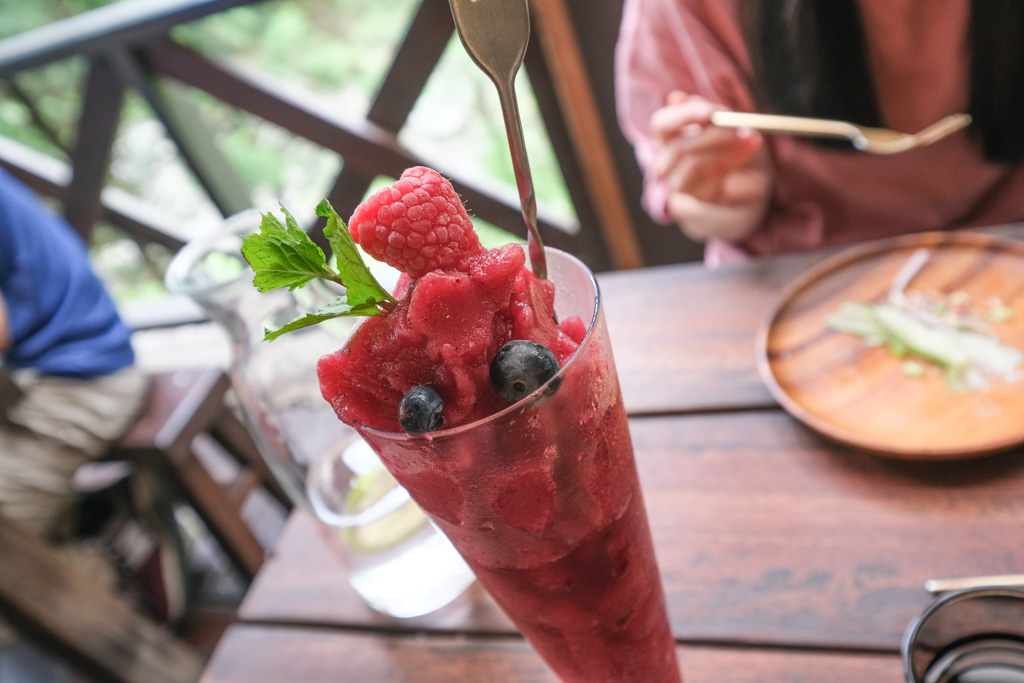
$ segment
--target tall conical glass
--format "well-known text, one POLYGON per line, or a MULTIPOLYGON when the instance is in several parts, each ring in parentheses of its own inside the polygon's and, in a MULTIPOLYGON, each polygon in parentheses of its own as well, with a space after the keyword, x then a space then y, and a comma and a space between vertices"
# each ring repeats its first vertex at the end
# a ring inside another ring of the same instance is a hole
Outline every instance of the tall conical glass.
POLYGON ((589 327, 581 347, 552 379, 530 396, 485 420, 420 436, 356 427, 394 476, 452 542, 496 602, 556 674, 568 682, 624 681, 669 682, 681 680, 616 372, 595 278, 583 263, 564 252, 548 248, 548 271, 556 289, 555 309, 559 320, 578 315, 589 327))

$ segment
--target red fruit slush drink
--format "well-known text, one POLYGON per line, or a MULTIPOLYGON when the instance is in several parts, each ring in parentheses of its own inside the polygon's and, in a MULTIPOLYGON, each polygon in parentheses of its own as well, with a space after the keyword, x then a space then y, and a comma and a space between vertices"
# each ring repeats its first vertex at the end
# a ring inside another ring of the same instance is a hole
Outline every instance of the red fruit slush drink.
MULTIPOLYGON (((556 318, 589 321, 579 347, 546 384, 526 398, 487 417, 420 436, 355 424, 385 465, 459 550, 482 584, 546 662, 563 680, 577 682, 618 681, 669 682, 681 680, 640 487, 626 418, 596 283, 588 268, 572 256, 548 248, 549 279, 554 283, 556 318)), ((326 398, 337 400, 331 374, 337 353, 322 359, 319 371, 326 398)))

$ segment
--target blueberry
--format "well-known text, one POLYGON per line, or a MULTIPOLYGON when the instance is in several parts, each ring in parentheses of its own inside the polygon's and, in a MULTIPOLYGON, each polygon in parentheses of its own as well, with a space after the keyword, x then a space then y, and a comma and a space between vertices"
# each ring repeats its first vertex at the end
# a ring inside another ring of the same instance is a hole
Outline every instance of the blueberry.
POLYGON ((504 345, 497 353, 490 366, 490 377, 491 383, 496 392, 511 403, 516 403, 540 387, 559 371, 559 363, 553 353, 545 346, 536 342, 524 340, 513 340, 504 345))
POLYGON ((403 398, 399 407, 399 422, 404 431, 410 434, 421 434, 437 430, 443 423, 443 401, 439 393, 432 387, 428 385, 418 385, 409 390, 403 398))

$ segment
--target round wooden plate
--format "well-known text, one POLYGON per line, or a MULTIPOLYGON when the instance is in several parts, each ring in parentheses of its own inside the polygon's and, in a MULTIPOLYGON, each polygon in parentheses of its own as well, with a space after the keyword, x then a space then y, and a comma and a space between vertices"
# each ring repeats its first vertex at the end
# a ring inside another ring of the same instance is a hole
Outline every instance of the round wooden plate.
POLYGON ((880 454, 911 459, 951 459, 992 453, 1024 443, 1024 367, 1021 381, 996 380, 983 390, 957 394, 948 389, 941 369, 927 363, 922 377, 908 377, 901 368, 902 362, 885 347, 868 347, 860 337, 828 330, 825 320, 847 302, 882 302, 898 270, 918 248, 929 249, 931 256, 906 289, 966 292, 977 307, 997 296, 1012 311, 1008 320, 994 325, 1001 343, 1024 350, 1024 243, 979 233, 945 232, 910 235, 858 245, 818 264, 787 287, 771 315, 759 331, 757 343, 759 372, 772 394, 790 414, 821 434, 850 446, 880 454))

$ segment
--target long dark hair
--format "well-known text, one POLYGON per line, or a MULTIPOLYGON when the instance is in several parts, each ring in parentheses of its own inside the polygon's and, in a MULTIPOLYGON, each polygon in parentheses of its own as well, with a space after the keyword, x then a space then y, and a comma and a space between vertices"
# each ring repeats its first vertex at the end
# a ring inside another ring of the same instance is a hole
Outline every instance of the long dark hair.
MULTIPOLYGON (((743 0, 745 30, 752 61, 756 98, 762 108, 773 113, 843 119, 870 126, 883 126, 868 65, 862 21, 856 0, 743 0)), ((975 119, 969 131, 979 143, 986 159, 993 162, 1024 162, 1024 3, 1019 0, 983 0, 972 2, 967 42, 970 81, 968 111, 975 119)))

